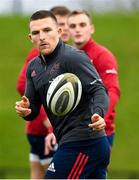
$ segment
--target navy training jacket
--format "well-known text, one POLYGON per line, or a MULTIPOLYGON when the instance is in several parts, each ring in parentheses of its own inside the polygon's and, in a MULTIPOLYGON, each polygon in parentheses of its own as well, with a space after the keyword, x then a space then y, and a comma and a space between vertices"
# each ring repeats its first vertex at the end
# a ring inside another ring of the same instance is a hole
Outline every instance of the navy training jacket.
POLYGON ((26 75, 27 77, 27 81, 25 94, 29 99, 31 106, 32 112, 29 116, 25 117, 25 120, 32 120, 38 115, 40 108, 41 104, 43 104, 45 110, 52 125, 54 129, 54 133, 56 137, 58 143, 61 144, 66 142, 70 142, 86 140, 93 139, 100 137, 105 136, 105 130, 98 131, 94 131, 88 127, 88 124, 91 123, 91 116, 95 113, 99 114, 102 118, 107 110, 108 104, 108 96, 105 88, 96 70, 92 65, 88 56, 82 51, 68 45, 66 45, 60 40, 57 46, 53 52, 49 55, 44 56, 45 60, 40 56, 31 61, 28 67, 26 75), (82 84, 83 89, 82 90, 82 96, 80 102, 76 108, 72 112, 65 116, 59 117, 51 113, 47 106, 46 98, 48 89, 50 85, 54 78, 63 73, 68 73, 72 73, 78 76, 82 84))

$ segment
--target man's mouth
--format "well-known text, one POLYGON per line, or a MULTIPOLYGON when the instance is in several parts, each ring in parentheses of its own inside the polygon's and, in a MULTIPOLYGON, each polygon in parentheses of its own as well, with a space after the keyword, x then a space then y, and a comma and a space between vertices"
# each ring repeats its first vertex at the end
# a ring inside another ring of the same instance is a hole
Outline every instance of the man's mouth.
POLYGON ((76 39, 77 38, 83 37, 80 35, 75 35, 76 39))
POLYGON ((41 43, 40 46, 42 48, 48 48, 49 46, 49 44, 47 43, 41 43))

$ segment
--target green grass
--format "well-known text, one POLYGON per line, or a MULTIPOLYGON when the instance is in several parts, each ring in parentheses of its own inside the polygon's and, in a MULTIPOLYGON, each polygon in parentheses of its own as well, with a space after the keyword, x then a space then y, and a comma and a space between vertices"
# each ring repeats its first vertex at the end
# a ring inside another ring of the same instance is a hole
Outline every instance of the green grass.
MULTIPOLYGON (((139 62, 139 49, 138 51, 139 43, 139 13, 131 14, 125 14, 120 13, 116 14, 95 15, 93 19, 95 26, 96 32, 93 38, 110 49, 114 53, 118 60, 121 92, 121 99, 117 106, 116 129, 116 136, 112 154, 112 158, 108 177, 113 178, 139 178, 139 139, 138 141, 139 133, 138 127, 139 123, 138 121, 139 113, 138 109, 139 93, 139 80, 138 76, 139 62)), ((24 59, 31 47, 31 43, 27 40, 28 28, 28 19, 21 17, 0 17, 0 22, 1 26, 0 31, 0 41, 1 39, 0 47, 1 51, 0 70, 0 83, 1 81, 0 90, 0 178, 29 178, 29 173, 28 154, 29 148, 24 131, 24 120, 19 118, 16 114, 14 109, 15 103, 20 97, 16 91, 16 82, 19 71, 22 66, 24 59)))
POLYGON ((16 114, 14 109, 15 101, 19 99, 19 96, 16 90, 16 84, 17 78, 20 68, 21 68, 28 51, 31 47, 31 43, 27 39, 28 28, 27 27, 27 19, 20 17, 0 17, 0 23, 2 26, 0 30, 0 37, 1 41, 0 46, 1 51, 0 74, 0 83, 1 81, 0 90, 0 147, 0 170, 0 178, 11 178, 13 175, 13 178, 21 178, 23 177, 27 179, 28 175, 24 176, 22 173, 18 174, 18 169, 27 169, 28 165, 28 152, 29 148, 24 133, 24 120, 19 118, 16 114), (12 174, 8 176, 9 171, 12 174), (12 169, 17 169, 17 172, 15 171, 12 169), (15 175, 11 172, 16 172, 15 175), (11 168, 13 171, 10 171, 11 168))

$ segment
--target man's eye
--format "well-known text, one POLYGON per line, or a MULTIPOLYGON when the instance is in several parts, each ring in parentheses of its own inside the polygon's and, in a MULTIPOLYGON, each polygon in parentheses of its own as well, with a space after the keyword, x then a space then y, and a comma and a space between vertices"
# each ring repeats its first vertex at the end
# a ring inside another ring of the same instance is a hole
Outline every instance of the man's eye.
POLYGON ((35 35, 39 33, 38 31, 34 31, 33 30, 32 35, 35 35))
POLYGON ((51 31, 51 28, 46 28, 42 31, 47 32, 51 31))
POLYGON ((86 25, 86 23, 80 23, 80 27, 85 27, 86 25))
POLYGON ((77 26, 75 24, 71 24, 69 27, 73 29, 77 26))
POLYGON ((59 23, 58 25, 61 27, 65 26, 65 23, 59 23))

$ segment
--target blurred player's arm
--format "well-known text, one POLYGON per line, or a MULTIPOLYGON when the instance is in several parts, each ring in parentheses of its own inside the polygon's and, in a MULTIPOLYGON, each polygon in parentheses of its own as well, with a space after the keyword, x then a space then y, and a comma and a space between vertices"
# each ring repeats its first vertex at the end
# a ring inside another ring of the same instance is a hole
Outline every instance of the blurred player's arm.
POLYGON ((46 114, 44 110, 43 105, 40 110, 40 112, 43 116, 44 113, 45 117, 42 121, 43 125, 47 128, 47 134, 52 133, 53 132, 53 128, 49 120, 49 119, 46 114))
MULTIPOLYGON (((48 133, 46 137, 45 138, 45 153, 46 155, 50 153, 50 151, 52 151, 53 150, 55 145, 56 145, 56 139, 54 134, 53 133, 53 128, 47 116, 46 117, 43 121, 43 123, 47 129, 47 133, 48 133)), ((44 112, 44 108, 42 106, 41 110, 42 114, 44 112)))
POLYGON ((56 138, 54 134, 55 133, 51 133, 47 135, 45 139, 45 154, 47 155, 51 152, 49 151, 53 151, 56 144, 57 143, 56 138))
POLYGON ((26 77, 26 73, 27 63, 25 63, 22 68, 18 77, 17 84, 16 89, 17 87, 17 90, 21 96, 23 96, 25 91, 26 77))
POLYGON ((113 55, 113 54, 109 52, 110 53, 104 54, 106 53, 101 54, 101 56, 99 56, 99 61, 102 62, 103 66, 100 70, 101 74, 101 79, 102 77, 103 82, 106 87, 109 97, 109 102, 108 109, 105 115, 105 120, 110 119, 107 117, 111 115, 111 114, 114 110, 118 101, 119 101, 120 95, 119 76, 118 78, 118 67, 116 59, 113 55))
POLYGON ((17 87, 16 85, 17 90, 21 96, 23 96, 25 91, 26 77, 26 70, 29 62, 38 55, 38 51, 35 49, 31 49, 31 50, 28 54, 25 60, 25 62, 19 74, 17 81, 17 87))

